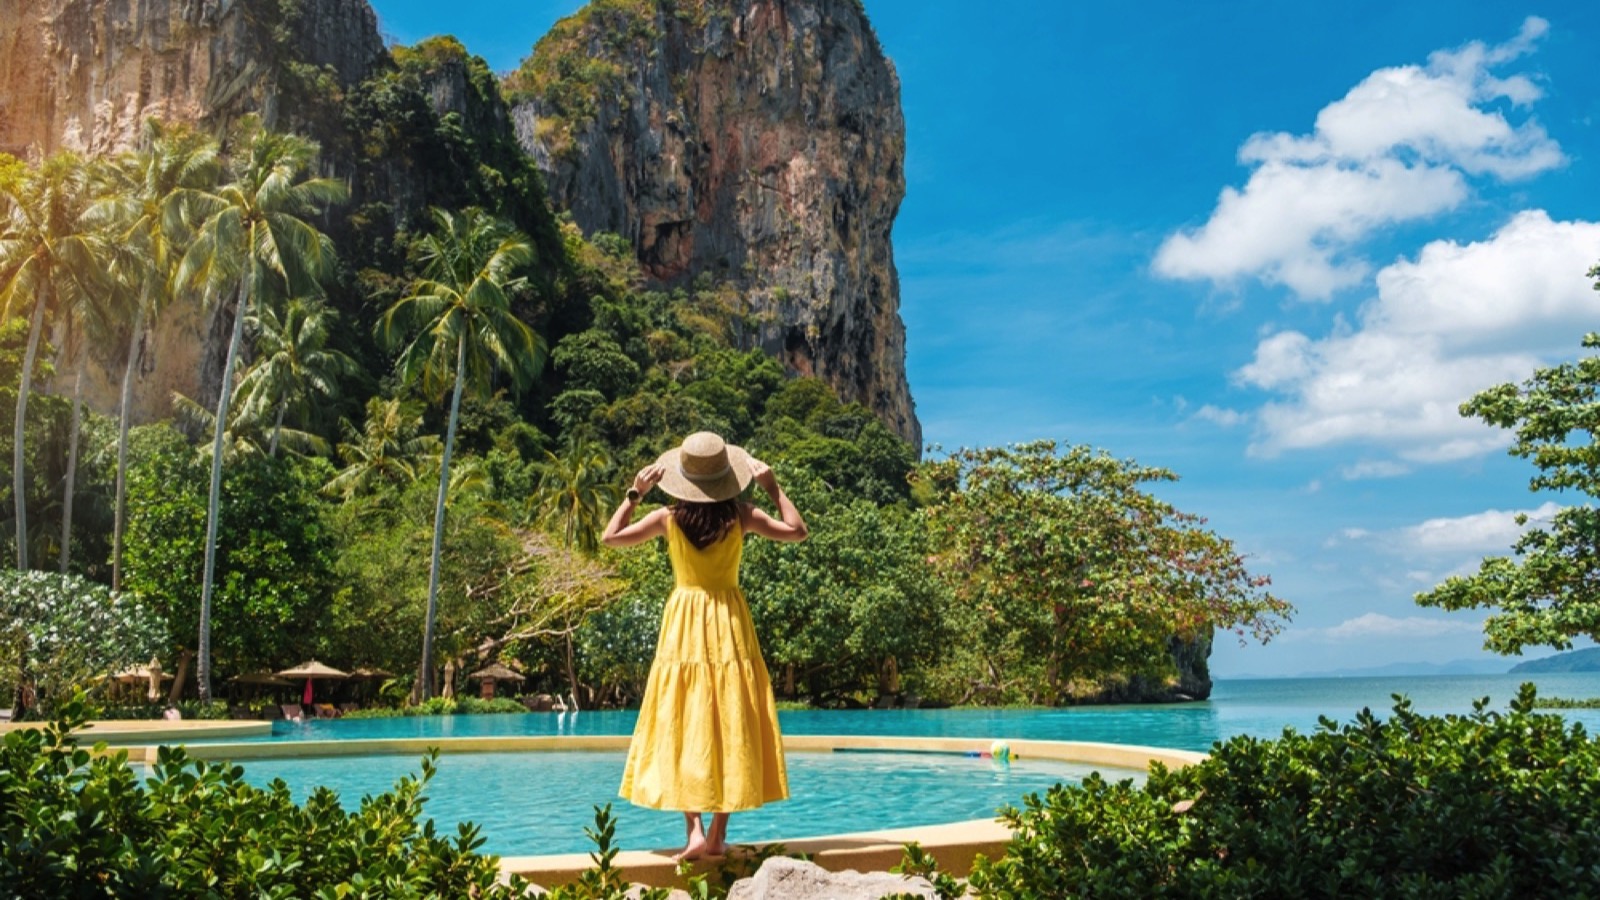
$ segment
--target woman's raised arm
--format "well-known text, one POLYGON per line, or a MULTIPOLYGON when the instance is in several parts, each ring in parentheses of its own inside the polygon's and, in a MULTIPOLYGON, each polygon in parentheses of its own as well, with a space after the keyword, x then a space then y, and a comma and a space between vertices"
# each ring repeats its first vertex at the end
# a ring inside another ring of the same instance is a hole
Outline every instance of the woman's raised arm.
POLYGON ((759 460, 752 458, 750 462, 754 481, 764 489, 777 507, 781 518, 776 520, 759 508, 746 504, 741 507, 744 528, 748 531, 776 541, 795 542, 806 540, 808 529, 800 513, 778 484, 775 475, 767 465, 759 460))
POLYGON ((653 464, 642 469, 636 476, 629 496, 625 497, 607 524, 600 541, 607 547, 622 548, 638 544, 666 533, 665 517, 671 513, 667 508, 660 508, 648 514, 636 523, 632 522, 633 513, 643 496, 660 481, 663 471, 661 465, 653 464))

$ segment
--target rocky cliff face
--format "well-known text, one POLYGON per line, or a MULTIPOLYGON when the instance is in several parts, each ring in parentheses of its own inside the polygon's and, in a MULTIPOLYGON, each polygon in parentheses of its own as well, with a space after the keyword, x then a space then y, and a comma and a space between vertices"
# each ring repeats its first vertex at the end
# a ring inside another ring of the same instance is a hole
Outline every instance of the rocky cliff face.
POLYGON ((614 232, 630 240, 649 275, 668 286, 686 284, 702 273, 735 281, 747 306, 756 341, 794 371, 824 378, 846 399, 864 403, 918 448, 921 437, 904 371, 905 339, 890 233, 904 190, 904 131, 897 78, 856 0, 613 0, 595 4, 557 26, 509 83, 519 139, 545 171, 550 195, 587 233, 614 232))
MULTIPOLYGON (((0 151, 26 157, 68 150, 99 156, 132 147, 146 118, 192 123, 219 134, 240 115, 257 112, 268 125, 279 124, 286 63, 323 68, 344 86, 357 82, 388 58, 372 11, 364 0, 305 0, 289 6, 255 0, 0 0, 0 151)), ((177 304, 146 341, 145 363, 135 397, 135 419, 142 421, 167 416, 174 390, 207 402, 214 399, 229 322, 185 304, 177 304)), ((85 398, 95 409, 115 410, 121 370, 102 361, 92 364, 85 380, 85 398)))
POLYGON ((244 112, 259 112, 270 125, 278 119, 279 68, 291 46, 294 62, 330 67, 342 83, 351 84, 365 76, 386 55, 374 14, 364 0, 303 0, 287 13, 279 4, 244 0, 0 0, 0 150, 17 155, 68 149, 97 154, 130 147, 148 117, 219 125, 244 112))

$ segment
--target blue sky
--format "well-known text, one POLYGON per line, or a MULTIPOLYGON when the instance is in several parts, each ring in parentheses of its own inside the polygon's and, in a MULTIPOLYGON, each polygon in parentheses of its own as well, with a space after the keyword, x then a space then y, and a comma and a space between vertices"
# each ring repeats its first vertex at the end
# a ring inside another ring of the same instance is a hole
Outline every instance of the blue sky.
MULTIPOLYGON (((1589 2, 1188 2, 1068 3, 865 0, 867 12, 900 77, 907 132, 907 195, 893 233, 908 340, 908 374, 928 442, 949 448, 1051 437, 1174 469, 1184 480, 1161 493, 1235 540, 1299 611, 1287 631, 1264 648, 1220 637, 1211 664, 1218 677, 1480 658, 1482 614, 1421 610, 1411 595, 1511 545, 1517 511, 1543 515, 1581 498, 1529 494, 1527 464, 1505 457, 1506 436, 1459 417, 1455 408, 1475 391, 1573 356, 1600 307, 1584 271, 1600 261, 1600 73, 1600 4, 1589 2)), ((402 43, 451 32, 500 72, 513 68, 554 21, 582 5, 572 0, 462 3, 373 0, 386 35, 402 43)))

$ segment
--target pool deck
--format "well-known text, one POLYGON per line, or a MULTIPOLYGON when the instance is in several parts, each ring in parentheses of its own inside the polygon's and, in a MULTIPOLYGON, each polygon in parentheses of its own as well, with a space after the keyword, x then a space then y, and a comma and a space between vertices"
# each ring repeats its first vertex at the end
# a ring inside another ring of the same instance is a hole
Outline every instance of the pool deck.
MULTIPOLYGON (((104 741, 121 749, 148 742, 174 744, 198 738, 243 738, 270 735, 272 729, 271 722, 251 720, 96 720, 75 731, 77 737, 94 742, 104 741)), ((12 731, 41 728, 45 723, 28 721, 16 723, 0 723, 0 736, 12 731)), ((130 753, 130 758, 144 758, 134 755, 130 753)))
MULTIPOLYGON (((776 841, 790 853, 803 853, 827 870, 883 871, 900 862, 904 844, 916 841, 938 861, 943 871, 965 877, 978 854, 996 858, 1012 835, 999 820, 980 820, 776 841)), ((435 749, 442 753, 622 751, 628 747, 630 736, 530 736, 212 743, 187 745, 188 756, 198 759, 305 758, 362 755, 421 755, 435 749)), ((1046 759, 1141 772, 1157 761, 1171 770, 1204 760, 1207 754, 1172 749, 1089 742, 1031 740, 1001 737, 1018 759, 1046 759)), ((266 735, 272 729, 268 722, 97 722, 86 732, 90 738, 116 740, 113 752, 126 750, 131 761, 155 761, 160 744, 183 743, 187 738, 266 735)), ((785 735, 785 752, 883 752, 985 755, 995 738, 917 738, 913 737, 785 735)), ((501 857, 502 872, 518 874, 547 889, 571 882, 593 864, 588 853, 501 857)), ((622 851, 613 862, 628 880, 655 886, 682 887, 671 848, 658 851, 622 851)), ((723 860, 697 861, 696 872, 715 871, 723 860)), ((877 798, 868 802, 895 802, 895 798, 877 798)))

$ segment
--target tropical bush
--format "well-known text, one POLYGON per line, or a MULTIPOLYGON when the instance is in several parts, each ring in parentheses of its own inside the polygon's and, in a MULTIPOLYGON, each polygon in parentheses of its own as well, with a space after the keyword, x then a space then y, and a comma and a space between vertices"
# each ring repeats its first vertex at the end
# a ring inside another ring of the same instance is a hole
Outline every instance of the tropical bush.
POLYGON ((47 715, 56 703, 71 696, 74 689, 94 686, 102 676, 149 660, 163 644, 167 626, 159 615, 127 595, 114 595, 104 586, 78 576, 34 571, 12 571, 0 571, 0 698, 9 707, 14 696, 23 695, 23 704, 47 715))
POLYGON ((363 798, 357 810, 345 811, 332 791, 319 789, 300 807, 280 780, 264 790, 245 783, 240 767, 190 760, 180 748, 162 748, 148 779, 140 780, 121 753, 106 755, 81 747, 69 731, 85 721, 82 699, 63 703, 59 718, 45 727, 7 733, 0 754, 0 895, 24 897, 169 897, 460 898, 523 897, 528 887, 517 877, 501 884, 496 857, 475 853, 482 841, 475 826, 463 824, 452 837, 437 833, 431 820, 420 823, 425 788, 434 771, 434 756, 423 758, 421 777, 404 777, 391 792, 363 798))
POLYGON ((978 897, 1568 897, 1600 895, 1600 834, 1595 811, 1600 792, 1600 749, 1580 725, 1534 711, 1535 691, 1527 684, 1506 713, 1490 712, 1482 700, 1470 716, 1420 716, 1400 696, 1387 720, 1365 710, 1343 726, 1325 718, 1313 734, 1288 731, 1273 741, 1240 736, 1215 746, 1207 761, 1175 772, 1155 765, 1145 786, 1091 776, 1080 786, 1060 785, 1002 816, 1016 834, 1000 860, 979 860, 969 884, 978 897))

